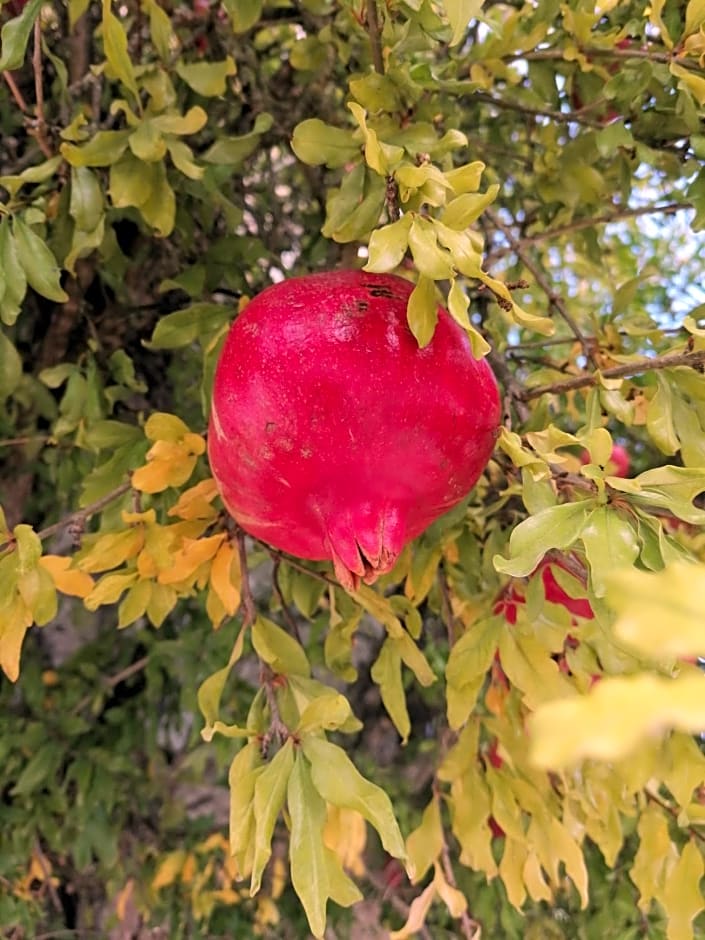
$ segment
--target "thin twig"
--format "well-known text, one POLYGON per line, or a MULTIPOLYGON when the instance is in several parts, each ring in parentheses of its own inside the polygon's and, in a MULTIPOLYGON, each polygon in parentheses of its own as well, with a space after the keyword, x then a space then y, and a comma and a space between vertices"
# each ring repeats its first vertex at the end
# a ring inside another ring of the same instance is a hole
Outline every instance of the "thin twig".
MULTIPOLYGON (((148 665, 149 660, 149 656, 144 656, 129 665, 113 675, 101 680, 102 685, 105 691, 109 691, 113 689, 121 682, 127 679, 141 671, 148 665)), ((78 714, 89 705, 93 698, 95 692, 91 692, 79 701, 79 702, 72 710, 72 714, 78 714)))
POLYGON ((43 435, 30 435, 4 439, 0 440, 0 447, 21 446, 34 442, 45 442, 50 439, 50 435, 43 435))
POLYGON ((257 615, 256 606, 250 582, 248 562, 244 531, 238 526, 236 530, 235 535, 238 551, 242 580, 241 593, 243 613, 243 628, 245 629, 251 625, 255 620, 257 615))
POLYGON ((259 542, 274 561, 282 561, 297 570, 317 580, 321 581, 334 587, 340 587, 339 582, 334 578, 311 568, 294 558, 288 556, 264 542, 259 542))
MULTIPOLYGON (((601 58, 621 59, 638 58, 647 59, 651 61, 669 64, 675 61, 696 67, 692 59, 688 57, 680 57, 671 53, 654 52, 649 49, 629 48, 624 49, 613 47, 609 49, 601 48, 584 48, 580 50, 588 59, 601 58)), ((503 56, 504 61, 526 60, 531 61, 565 61, 564 51, 559 49, 547 49, 530 52, 521 52, 503 56)))
MULTIPOLYGON (((647 787, 644 792, 648 800, 659 806, 676 819, 680 816, 680 812, 678 808, 671 805, 656 794, 647 787)), ((691 825, 686 827, 690 834, 702 843, 705 843, 705 835, 694 826, 691 825)))
POLYGON ((376 72, 380 74, 384 74, 384 64, 381 40, 381 35, 377 7, 377 0, 367 0, 366 5, 366 20, 372 58, 373 64, 376 72))
MULTIPOLYGON (((123 495, 131 489, 131 482, 125 482, 87 507, 72 513, 55 523, 35 533, 40 540, 45 540, 66 528, 75 525, 83 525, 88 519, 123 495)), ((12 543, 6 542, 0 545, 0 551, 4 550, 12 543)))
MULTIPOLYGON (((590 218, 582 218, 566 224, 546 229, 533 235, 525 236, 517 240, 517 247, 521 248, 577 231, 601 225, 605 225, 628 218, 633 218, 646 215, 669 214, 674 214, 678 211, 692 209, 692 204, 685 202, 672 202, 662 205, 646 206, 635 208, 630 208, 590 218)), ((515 248, 499 248, 491 253, 491 260, 496 261, 511 253, 515 248)))
POLYGON ((705 350, 700 350, 684 353, 671 353, 605 369, 598 374, 588 374, 528 389, 522 389, 516 393, 521 401, 526 402, 550 393, 560 394, 564 392, 596 385, 601 378, 625 378, 651 371, 660 370, 682 366, 696 367, 705 363, 705 350))
POLYGON ((36 117, 36 124, 34 130, 34 135, 38 145, 46 157, 51 158, 52 152, 46 137, 46 125, 44 109, 44 95, 42 71, 43 69, 41 43, 41 26, 40 19, 36 18, 34 25, 34 43, 32 61, 32 65, 34 77, 36 107, 35 111, 36 117))
POLYGON ((585 126, 597 129, 603 128, 603 122, 597 119, 591 119, 583 116, 582 111, 587 109, 581 109, 581 111, 560 111, 549 109, 532 108, 513 100, 504 99, 485 92, 476 91, 473 95, 474 99, 493 105, 502 110, 510 110, 534 117, 545 117, 560 123, 578 123, 585 126))
POLYGON ((517 237, 513 233, 510 228, 501 221, 496 213, 488 209, 486 213, 489 220, 505 237, 521 262, 532 274, 536 282, 545 294, 550 304, 563 319, 581 345, 584 354, 597 367, 592 348, 582 333, 578 325, 568 310, 566 305, 560 296, 555 293, 550 282, 547 277, 538 265, 522 248, 517 237))
POLYGON ((302 640, 298 626, 288 607, 279 582, 279 574, 281 563, 281 559, 277 558, 274 562, 272 574, 272 583, 274 591, 280 603, 283 617, 286 620, 287 624, 299 643, 302 644, 302 640))
POLYGON ((2 74, 4 79, 10 90, 15 101, 22 112, 26 114, 28 110, 28 107, 25 100, 10 71, 3 71, 2 74))
POLYGON ((488 355, 488 362, 504 387, 507 397, 505 401, 505 421, 511 427, 510 405, 513 404, 520 421, 525 424, 528 420, 531 413, 522 396, 525 390, 518 383, 502 357, 493 350, 488 355))

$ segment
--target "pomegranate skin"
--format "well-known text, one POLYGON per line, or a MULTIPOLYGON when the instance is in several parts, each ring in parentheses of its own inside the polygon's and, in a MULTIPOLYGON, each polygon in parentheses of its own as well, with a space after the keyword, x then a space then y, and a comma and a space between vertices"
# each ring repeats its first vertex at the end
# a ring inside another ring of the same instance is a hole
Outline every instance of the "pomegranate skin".
POLYGON ((208 439, 209 462, 227 509, 245 531, 279 549, 306 559, 332 560, 341 585, 354 590, 361 578, 368 583, 392 568, 403 546, 465 496, 479 478, 493 450, 501 418, 497 383, 485 360, 474 360, 466 334, 441 307, 433 340, 421 350, 407 325, 406 308, 413 285, 400 277, 344 270, 299 277, 269 287, 250 302, 231 327, 216 368, 208 439))

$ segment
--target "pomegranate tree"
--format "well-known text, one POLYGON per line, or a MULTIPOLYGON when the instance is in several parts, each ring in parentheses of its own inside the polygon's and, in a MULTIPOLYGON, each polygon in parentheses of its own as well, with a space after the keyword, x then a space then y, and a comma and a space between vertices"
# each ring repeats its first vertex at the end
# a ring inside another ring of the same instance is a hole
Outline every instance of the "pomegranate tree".
POLYGON ((501 414, 497 385, 487 362, 473 358, 466 334, 441 307, 432 342, 420 349, 407 324, 406 309, 414 285, 399 277, 346 270, 299 277, 270 287, 252 300, 231 327, 216 368, 208 442, 210 464, 226 507, 245 531, 279 549, 307 559, 332 559, 339 582, 350 590, 391 569, 404 545, 469 493, 492 454, 501 414))

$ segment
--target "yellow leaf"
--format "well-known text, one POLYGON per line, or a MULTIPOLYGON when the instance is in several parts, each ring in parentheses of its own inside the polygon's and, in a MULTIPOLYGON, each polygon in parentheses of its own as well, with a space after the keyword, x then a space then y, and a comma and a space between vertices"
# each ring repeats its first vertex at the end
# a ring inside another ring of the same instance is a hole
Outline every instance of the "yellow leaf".
POLYGON ((20 595, 16 593, 12 602, 0 609, 0 666, 10 681, 15 682, 19 675, 20 653, 25 634, 28 628, 32 623, 32 615, 20 595))
POLYGON ((433 884, 440 897, 446 905, 451 915, 455 918, 459 918, 467 909, 467 901, 464 895, 456 888, 450 885, 446 880, 440 865, 436 862, 435 869, 435 874, 433 884))
POLYGON ((126 596, 120 604, 118 614, 118 628, 121 629, 131 624, 144 615, 151 598, 153 582, 148 580, 139 580, 129 590, 126 596))
POLYGON ((645 674, 626 677, 605 678, 593 687, 588 695, 558 700, 541 705, 529 719, 532 761, 537 766, 554 769, 572 765, 584 758, 615 760, 628 756, 643 739, 674 729, 689 733, 697 733, 705 729, 705 677, 698 673, 671 679, 645 674))
POLYGON ((156 412, 147 419, 144 430, 146 436, 149 440, 156 441, 162 440, 176 442, 189 433, 189 429, 183 421, 175 415, 166 413, 156 412))
POLYGON ((142 529, 137 527, 100 536, 78 556, 76 564, 81 571, 88 572, 100 572, 118 567, 138 553, 143 546, 144 536, 142 529))
POLYGON ((129 588, 137 580, 138 576, 136 572, 133 573, 105 575, 99 580, 91 592, 84 600, 84 604, 88 610, 94 611, 100 606, 117 602, 123 592, 129 588))
POLYGON ((180 849, 167 854, 160 864, 150 886, 155 890, 172 885, 179 877, 183 869, 186 858, 186 850, 180 849))
POLYGON ((443 845, 443 832, 438 799, 433 798, 424 811, 421 822, 417 828, 411 832, 407 839, 406 844, 408 859, 408 868, 412 882, 417 883, 422 880, 431 866, 440 855, 443 845))
MULTIPOLYGON (((158 493, 171 486, 176 487, 180 486, 188 480, 192 473, 196 463, 196 456, 189 456, 184 448, 180 446, 175 446, 171 455, 167 459, 156 457, 153 452, 154 448, 147 455, 148 463, 134 472, 131 481, 134 488, 146 493, 158 493)), ((164 446, 166 442, 158 442, 164 446)))
POLYGON ((390 932, 389 936, 391 940, 410 940, 424 925, 427 916, 436 893, 436 888, 434 882, 431 882, 422 893, 413 900, 409 908, 409 913, 406 924, 399 930, 390 932))
POLYGON ((702 852, 692 838, 685 846, 665 885, 661 900, 668 916, 667 935, 668 940, 690 940, 693 936, 692 920, 705 908, 705 900, 700 889, 700 882, 705 872, 702 852))
POLYGON ((174 554, 172 567, 159 573, 158 580, 160 584, 175 584, 187 580, 195 574, 201 565, 213 558, 226 537, 225 532, 210 537, 201 539, 183 539, 182 548, 174 554))
POLYGON ((238 553, 229 542, 225 541, 219 548, 213 560, 210 576, 210 582, 213 589, 219 598, 227 614, 232 617, 239 608, 240 600, 241 573, 238 553))
POLYGON ((213 478, 209 478, 200 482, 182 493, 176 504, 168 510, 168 515, 187 520, 204 519, 209 520, 215 517, 218 512, 210 505, 218 494, 217 484, 213 478))
POLYGON ((327 810, 327 818, 323 833, 323 841, 338 857, 343 867, 352 874, 362 878, 365 874, 366 868, 363 857, 366 844, 367 829, 365 820, 359 812, 348 808, 335 806, 329 804, 327 810))
POLYGON ((527 860, 528 852, 525 844, 507 836, 505 840, 505 845, 503 855, 499 865, 499 873, 504 885, 508 899, 513 906, 520 910, 526 898, 526 891, 523 878, 523 870, 527 860))
POLYGON ((613 629, 620 639, 652 657, 687 657, 705 654, 705 637, 702 624, 702 598, 705 594, 705 565, 697 565, 683 561, 676 561, 658 573, 645 572, 632 569, 616 572, 608 577, 607 601, 620 615, 613 629))
POLYGON ((72 560, 69 556, 45 555, 40 559, 39 563, 51 576, 57 589, 62 593, 75 597, 85 598, 93 588, 94 584, 93 579, 84 571, 75 568, 71 568, 72 560))

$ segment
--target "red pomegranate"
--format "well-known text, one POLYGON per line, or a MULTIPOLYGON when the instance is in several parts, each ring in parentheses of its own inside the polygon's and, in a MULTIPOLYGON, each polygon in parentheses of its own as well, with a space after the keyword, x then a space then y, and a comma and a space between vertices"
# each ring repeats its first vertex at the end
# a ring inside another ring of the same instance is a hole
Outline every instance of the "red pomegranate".
POLYGON ((273 285, 252 300, 231 328, 216 368, 208 442, 209 461, 226 507, 245 531, 277 548, 308 559, 332 559, 339 582, 351 590, 391 569, 402 547, 466 495, 481 474, 493 450, 500 418, 500 402, 495 378, 485 360, 474 360, 466 334, 442 308, 431 344, 420 349, 407 324, 406 309, 413 285, 400 277, 349 270, 310 275, 273 285))

